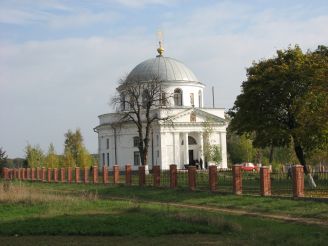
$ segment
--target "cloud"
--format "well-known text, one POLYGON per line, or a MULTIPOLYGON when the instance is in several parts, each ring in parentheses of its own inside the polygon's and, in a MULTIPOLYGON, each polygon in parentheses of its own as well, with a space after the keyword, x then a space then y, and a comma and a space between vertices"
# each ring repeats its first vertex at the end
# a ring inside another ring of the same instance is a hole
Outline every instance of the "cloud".
MULTIPOLYGON (((89 34, 84 38, 65 37, 56 39, 29 41, 22 43, 0 42, 0 102, 5 120, 0 121, 0 134, 3 146, 11 157, 22 156, 24 147, 28 141, 32 144, 39 144, 46 150, 49 143, 53 141, 59 153, 63 150, 64 134, 68 129, 81 128, 87 147, 93 152, 97 152, 97 136, 91 129, 98 124, 97 116, 111 110, 108 104, 110 97, 114 94, 118 79, 131 70, 136 65, 144 60, 156 55, 156 42, 154 32, 147 24, 128 26, 120 26, 120 31, 106 37, 89 34)), ((290 44, 298 44, 304 49, 314 49, 319 44, 327 45, 328 30, 325 26, 328 21, 328 14, 315 11, 315 15, 307 8, 294 6, 283 9, 269 8, 264 9, 239 3, 226 1, 213 5, 193 9, 186 15, 180 15, 172 10, 159 14, 158 18, 164 32, 164 41, 165 55, 173 57, 182 61, 195 72, 196 76, 208 86, 205 97, 207 105, 211 105, 210 87, 215 86, 216 106, 228 108, 232 106, 236 96, 239 95, 241 82, 246 78, 245 68, 250 66, 252 61, 273 56, 276 49, 286 48, 290 44)), ((11 21, 21 23, 33 21, 43 21, 56 30, 65 29, 65 24, 80 27, 87 32, 83 27, 89 24, 92 30, 98 23, 113 22, 127 13, 115 12, 113 17, 107 15, 105 10, 97 12, 80 7, 78 11, 72 10, 70 5, 63 5, 55 1, 51 3, 56 7, 44 7, 35 10, 40 14, 30 16, 18 11, 11 21), (59 15, 64 15, 61 21, 59 15)), ((161 4, 161 1, 143 1, 142 4, 161 4)), ((119 4, 133 4, 129 0, 119 4)), ((100 6, 106 1, 99 1, 100 6)), ((9 20, 10 15, 4 18, 9 20)), ((154 22, 153 18, 147 21, 154 22)))

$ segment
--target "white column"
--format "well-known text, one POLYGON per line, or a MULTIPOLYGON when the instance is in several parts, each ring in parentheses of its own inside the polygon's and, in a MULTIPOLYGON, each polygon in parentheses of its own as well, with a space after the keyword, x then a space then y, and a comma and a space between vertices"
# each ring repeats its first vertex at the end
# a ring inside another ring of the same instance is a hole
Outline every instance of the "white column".
POLYGON ((200 153, 200 157, 203 161, 203 169, 204 167, 204 154, 203 139, 203 134, 201 131, 199 134, 199 142, 200 148, 199 146, 200 153))
POLYGON ((173 135, 173 152, 174 156, 173 161, 174 159, 174 165, 175 163, 178 167, 179 169, 181 163, 180 162, 180 147, 179 134, 178 132, 174 132, 173 135))
POLYGON ((188 133, 184 133, 183 137, 184 139, 184 155, 185 153, 184 160, 184 164, 189 164, 189 155, 188 140, 188 133))
POLYGON ((220 132, 220 144, 221 148, 222 162, 222 168, 227 168, 227 154, 226 137, 226 133, 224 132, 220 132))

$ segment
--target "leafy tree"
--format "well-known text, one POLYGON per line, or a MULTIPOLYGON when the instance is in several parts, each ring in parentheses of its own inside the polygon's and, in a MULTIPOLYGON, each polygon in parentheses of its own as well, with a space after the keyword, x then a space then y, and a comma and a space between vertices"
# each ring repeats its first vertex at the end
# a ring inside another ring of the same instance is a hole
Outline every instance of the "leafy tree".
POLYGON ((63 166, 66 167, 72 167, 76 166, 76 162, 70 149, 66 149, 68 150, 65 150, 63 158, 63 166))
POLYGON ((73 133, 70 129, 65 135, 65 139, 64 158, 65 166, 72 167, 74 166, 85 167, 91 166, 93 163, 93 159, 91 155, 89 153, 84 145, 83 140, 83 138, 80 129, 78 129, 74 132, 73 133))
MULTIPOLYGON (((257 154, 262 156, 262 154, 257 152, 253 147, 252 142, 253 141, 244 134, 240 136, 239 136, 228 131, 227 138, 227 149, 229 156, 230 161, 235 164, 235 163, 250 162, 254 162, 255 160, 254 156, 257 154)), ((256 159, 261 159, 261 156, 256 159)))
MULTIPOLYGON (((239 135, 247 133, 254 134, 254 146, 263 148, 273 146, 288 146, 292 145, 299 162, 303 165, 305 174, 309 174, 307 166, 306 159, 312 151, 322 147, 327 141, 328 135, 327 114, 321 115, 321 112, 327 112, 327 89, 328 79, 327 47, 321 46, 314 52, 303 53, 299 46, 290 47, 286 50, 278 50, 276 57, 254 63, 251 67, 247 69, 247 79, 242 85, 242 92, 237 98, 232 109, 230 109, 229 114, 232 118, 230 125, 231 129, 239 135), (324 91, 323 93, 315 94, 319 91, 324 91)), ((311 174, 309 179, 313 181, 311 174)), ((315 186, 314 181, 311 185, 315 186)))
POLYGON ((47 156, 45 158, 45 162, 47 167, 52 168, 59 167, 59 158, 55 151, 54 145, 51 143, 49 146, 47 156))
POLYGON ((75 161, 75 163, 78 158, 79 152, 82 149, 83 145, 83 138, 80 129, 76 129, 76 131, 74 132, 70 130, 69 129, 67 133, 65 133, 65 139, 64 152, 67 153, 65 152, 69 151, 75 161))
POLYGON ((39 145, 31 146, 33 145, 28 144, 25 148, 25 156, 27 163, 29 167, 42 167, 44 164, 44 154, 42 150, 39 145))
POLYGON ((8 157, 5 150, 2 149, 4 148, 0 147, 0 166, 1 170, 0 171, 2 171, 2 167, 6 166, 4 165, 7 164, 7 159, 8 157))
POLYGON ((152 126, 154 123, 159 121, 164 122, 168 122, 171 118, 166 114, 157 110, 162 107, 168 105, 171 95, 162 88, 161 81, 155 76, 147 82, 137 77, 128 76, 126 79, 122 79, 117 90, 117 95, 113 97, 112 104, 121 112, 121 117, 118 122, 117 126, 112 127, 120 127, 124 124, 131 123, 135 125, 137 129, 139 140, 138 147, 142 166, 143 165, 147 165, 148 161, 148 152, 150 140, 152 126))

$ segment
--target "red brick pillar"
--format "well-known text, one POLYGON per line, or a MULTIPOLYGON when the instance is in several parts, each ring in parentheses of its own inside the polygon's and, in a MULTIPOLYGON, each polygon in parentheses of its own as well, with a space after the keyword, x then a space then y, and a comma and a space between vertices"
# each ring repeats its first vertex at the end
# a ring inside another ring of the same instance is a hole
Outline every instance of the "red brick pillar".
POLYGON ((31 180, 34 181, 35 181, 35 168, 31 168, 31 180))
POLYGON ((89 169, 90 168, 86 167, 84 169, 84 182, 86 185, 89 181, 89 169))
POLYGON ((216 165, 213 165, 209 166, 209 187, 211 192, 215 192, 217 189, 217 167, 216 165))
POLYGON ((27 178, 27 168, 23 168, 23 179, 26 180, 27 178))
POLYGON ((27 175, 26 176, 27 180, 30 180, 31 178, 31 169, 29 168, 26 169, 27 175))
POLYGON ((69 184, 72 183, 72 167, 68 167, 67 170, 67 177, 68 175, 67 181, 69 184))
POLYGON ((46 168, 44 167, 42 167, 42 182, 46 182, 46 168))
POLYGON ((8 174, 8 168, 5 167, 2 169, 3 177, 6 181, 7 180, 9 179, 8 174))
POLYGON ((155 187, 159 187, 160 185, 160 166, 158 165, 154 166, 153 167, 153 184, 155 187))
POLYGON ((54 182, 57 183, 58 183, 58 168, 54 168, 54 182))
POLYGON ((233 191, 235 195, 241 195, 242 193, 242 180, 241 165, 233 165, 232 169, 233 175, 233 191))
POLYGON ((66 182, 65 173, 65 168, 62 167, 61 170, 61 183, 62 183, 66 182))
POLYGON ((93 166, 93 183, 96 184, 98 183, 98 166, 93 166))
POLYGON ((293 197, 304 197, 304 173, 303 166, 301 165, 294 165, 293 167, 292 165, 293 179, 293 197))
POLYGON ((269 167, 264 166, 260 168, 260 178, 261 192, 261 196, 270 196, 271 194, 271 185, 270 172, 269 167))
POLYGON ((145 167, 146 166, 142 165, 138 167, 139 179, 139 186, 144 186, 146 183, 145 171, 145 167))
POLYGON ((20 168, 17 169, 17 174, 18 180, 21 180, 21 175, 20 168))
POLYGON ((104 184, 108 184, 109 183, 108 174, 108 170, 107 166, 103 166, 102 170, 103 172, 103 182, 104 184))
POLYGON ((120 182, 120 170, 119 165, 114 165, 113 168, 113 183, 115 184, 119 184, 120 182))
POLYGON ((170 188, 174 188, 173 189, 177 187, 177 165, 173 164, 172 164, 170 166, 170 188))
POLYGON ((80 181, 80 167, 75 167, 75 183, 79 183, 80 181))
POLYGON ((189 189, 191 190, 195 190, 196 188, 196 167, 194 166, 189 166, 188 169, 188 181, 189 189))
POLYGON ((48 173, 47 177, 48 175, 48 182, 50 183, 52 179, 52 170, 53 169, 49 168, 47 169, 48 173))
POLYGON ((128 165, 125 165, 125 184, 127 185, 131 185, 132 183, 132 166, 130 164, 126 164, 128 165))

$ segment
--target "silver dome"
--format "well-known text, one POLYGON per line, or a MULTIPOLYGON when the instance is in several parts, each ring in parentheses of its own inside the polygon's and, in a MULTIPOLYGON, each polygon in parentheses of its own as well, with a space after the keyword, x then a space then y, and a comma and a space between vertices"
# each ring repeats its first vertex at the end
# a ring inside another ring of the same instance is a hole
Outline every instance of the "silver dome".
POLYGON ((148 81, 154 79, 155 77, 162 81, 178 81, 199 82, 199 81, 192 71, 181 62, 175 59, 167 57, 162 56, 158 56, 155 58, 149 59, 144 61, 136 66, 128 75, 127 80, 134 80, 136 79, 142 81, 148 81))

